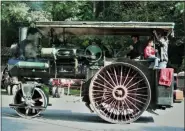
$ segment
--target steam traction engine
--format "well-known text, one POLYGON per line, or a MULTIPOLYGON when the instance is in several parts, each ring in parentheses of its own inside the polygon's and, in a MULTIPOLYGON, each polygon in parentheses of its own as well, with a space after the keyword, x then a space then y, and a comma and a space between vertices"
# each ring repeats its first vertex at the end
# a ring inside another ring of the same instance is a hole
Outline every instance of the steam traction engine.
POLYGON ((51 34, 51 30, 54 30, 56 35, 67 33, 72 33, 73 35, 90 34, 106 35, 111 34, 116 35, 125 34, 129 35, 137 33, 141 35, 151 35, 152 29, 161 30, 165 28, 168 31, 172 31, 174 24, 172 23, 158 23, 116 22, 47 22, 36 22, 35 27, 29 27, 28 29, 31 33, 26 35, 26 39, 22 39, 17 48, 19 54, 17 58, 11 58, 8 62, 8 70, 11 77, 16 77, 18 81, 20 88, 15 94, 13 103, 9 105, 17 112, 17 114, 23 117, 35 117, 45 110, 49 104, 48 90, 46 86, 50 78, 60 78, 83 79, 85 81, 83 85, 82 98, 86 105, 92 112, 95 111, 103 120, 113 123, 130 123, 138 119, 145 110, 154 110, 160 107, 168 107, 172 106, 173 96, 173 86, 167 87, 158 85, 160 70, 153 70, 148 68, 149 62, 145 60, 140 60, 136 61, 120 57, 114 57, 114 56, 107 58, 106 55, 105 50, 96 44, 92 44, 85 47, 86 48, 73 47, 66 45, 55 47, 45 48, 38 46, 41 39, 47 38, 47 34, 51 34), (32 30, 37 30, 34 34, 32 30))

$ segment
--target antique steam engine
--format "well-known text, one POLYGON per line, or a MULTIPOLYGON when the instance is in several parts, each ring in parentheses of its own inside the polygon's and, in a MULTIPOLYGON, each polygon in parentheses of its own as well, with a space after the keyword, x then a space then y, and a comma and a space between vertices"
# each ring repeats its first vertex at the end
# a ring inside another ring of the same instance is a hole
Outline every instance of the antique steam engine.
MULTIPOLYGON (((148 69, 148 61, 144 60, 135 61, 123 58, 107 58, 104 50, 98 45, 93 43, 84 48, 72 47, 65 44, 61 46, 51 46, 47 48, 40 46, 40 40, 48 35, 46 34, 51 31, 52 27, 57 27, 61 28, 58 32, 70 31, 76 35, 83 33, 115 34, 119 35, 128 33, 140 33, 144 35, 151 35, 151 30, 154 28, 173 28, 173 24, 159 23, 131 23, 89 22, 85 23, 81 22, 48 22, 38 23, 36 28, 29 28, 25 39, 18 44, 15 52, 19 54, 17 56, 8 60, 8 70, 11 77, 16 77, 19 84, 20 88, 16 93, 14 97, 14 102, 9 106, 14 108, 18 115, 25 117, 35 117, 45 110, 49 104, 49 99, 47 90, 45 86, 48 82, 50 78, 61 78, 84 79, 83 90, 82 94, 83 100, 91 111, 95 111, 103 119, 112 123, 130 123, 138 119, 145 110, 157 109, 158 105, 165 106, 171 106, 172 94, 172 86, 166 90, 163 86, 158 86, 159 74, 159 70, 154 70, 148 69), (165 92, 166 96, 161 95, 161 91, 165 92)), ((58 28, 53 28, 57 31, 58 28)))

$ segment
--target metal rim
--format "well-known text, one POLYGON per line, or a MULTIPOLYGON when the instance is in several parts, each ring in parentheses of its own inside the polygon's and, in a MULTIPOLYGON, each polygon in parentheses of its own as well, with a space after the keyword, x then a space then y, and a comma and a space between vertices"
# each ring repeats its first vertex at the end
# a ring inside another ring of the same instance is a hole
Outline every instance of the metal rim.
MULTIPOLYGON (((22 91, 20 88, 20 91, 19 89, 14 97, 14 104, 17 104, 25 106, 25 108, 20 108, 18 107, 14 108, 17 114, 22 117, 31 118, 38 116, 42 111, 45 111, 42 109, 35 109, 31 108, 27 109, 26 107, 27 105, 25 104, 25 100, 24 100, 22 91)), ((36 106, 41 106, 45 108, 47 107, 47 99, 44 93, 41 89, 37 88, 35 88, 34 93, 31 100, 33 105, 36 106)))
POLYGON ((128 63, 118 62, 104 67, 97 72, 92 79, 92 80, 90 84, 89 93, 90 101, 94 109, 101 118, 109 122, 114 123, 118 123, 123 124, 130 123, 137 120, 141 115, 148 107, 150 103, 151 97, 151 92, 150 85, 147 78, 143 72, 140 69, 133 65, 128 63))

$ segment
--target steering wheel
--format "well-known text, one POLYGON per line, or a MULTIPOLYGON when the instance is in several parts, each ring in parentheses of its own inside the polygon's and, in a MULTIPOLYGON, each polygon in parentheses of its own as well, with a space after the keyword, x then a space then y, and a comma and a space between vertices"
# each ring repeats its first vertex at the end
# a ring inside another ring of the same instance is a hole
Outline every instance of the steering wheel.
POLYGON ((97 45, 93 44, 94 45, 89 45, 85 50, 85 54, 88 61, 92 62, 96 62, 100 60, 102 56, 102 52, 101 48, 97 45))

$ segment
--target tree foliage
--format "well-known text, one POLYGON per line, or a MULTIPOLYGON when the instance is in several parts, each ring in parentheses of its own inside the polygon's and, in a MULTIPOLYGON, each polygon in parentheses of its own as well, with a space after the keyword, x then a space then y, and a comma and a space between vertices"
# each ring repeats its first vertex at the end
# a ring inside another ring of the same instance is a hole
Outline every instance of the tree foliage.
POLYGON ((2 14, 1 17, 1 21, 6 22, 8 24, 14 23, 18 21, 22 21, 25 20, 25 19, 30 8, 24 3, 18 2, 2 2, 1 7, 2 14))
MULTIPOLYGON (((182 61, 177 61, 177 57, 181 58, 183 54, 183 50, 185 42, 185 6, 185 2, 173 1, 168 2, 150 1, 66 1, 43 1, 39 2, 29 1, 22 2, 16 1, 17 2, 8 1, 2 1, 1 4, 1 16, 2 30, 1 34, 2 38, 2 44, 10 46, 13 41, 17 40, 18 36, 18 22, 31 21, 55 21, 72 20, 95 21, 125 21, 123 22, 132 21, 139 21, 162 22, 175 22, 175 37, 171 39, 171 46, 169 50, 170 63, 178 68, 182 61)), ((125 43, 131 38, 125 37, 117 37, 113 36, 109 37, 106 36, 102 37, 96 37, 98 39, 107 44, 110 48, 116 45, 119 49, 119 46, 128 46, 120 44, 125 43)), ((84 45, 89 43, 94 37, 89 37, 84 41, 84 37, 80 38, 79 42, 83 43, 84 45)))

